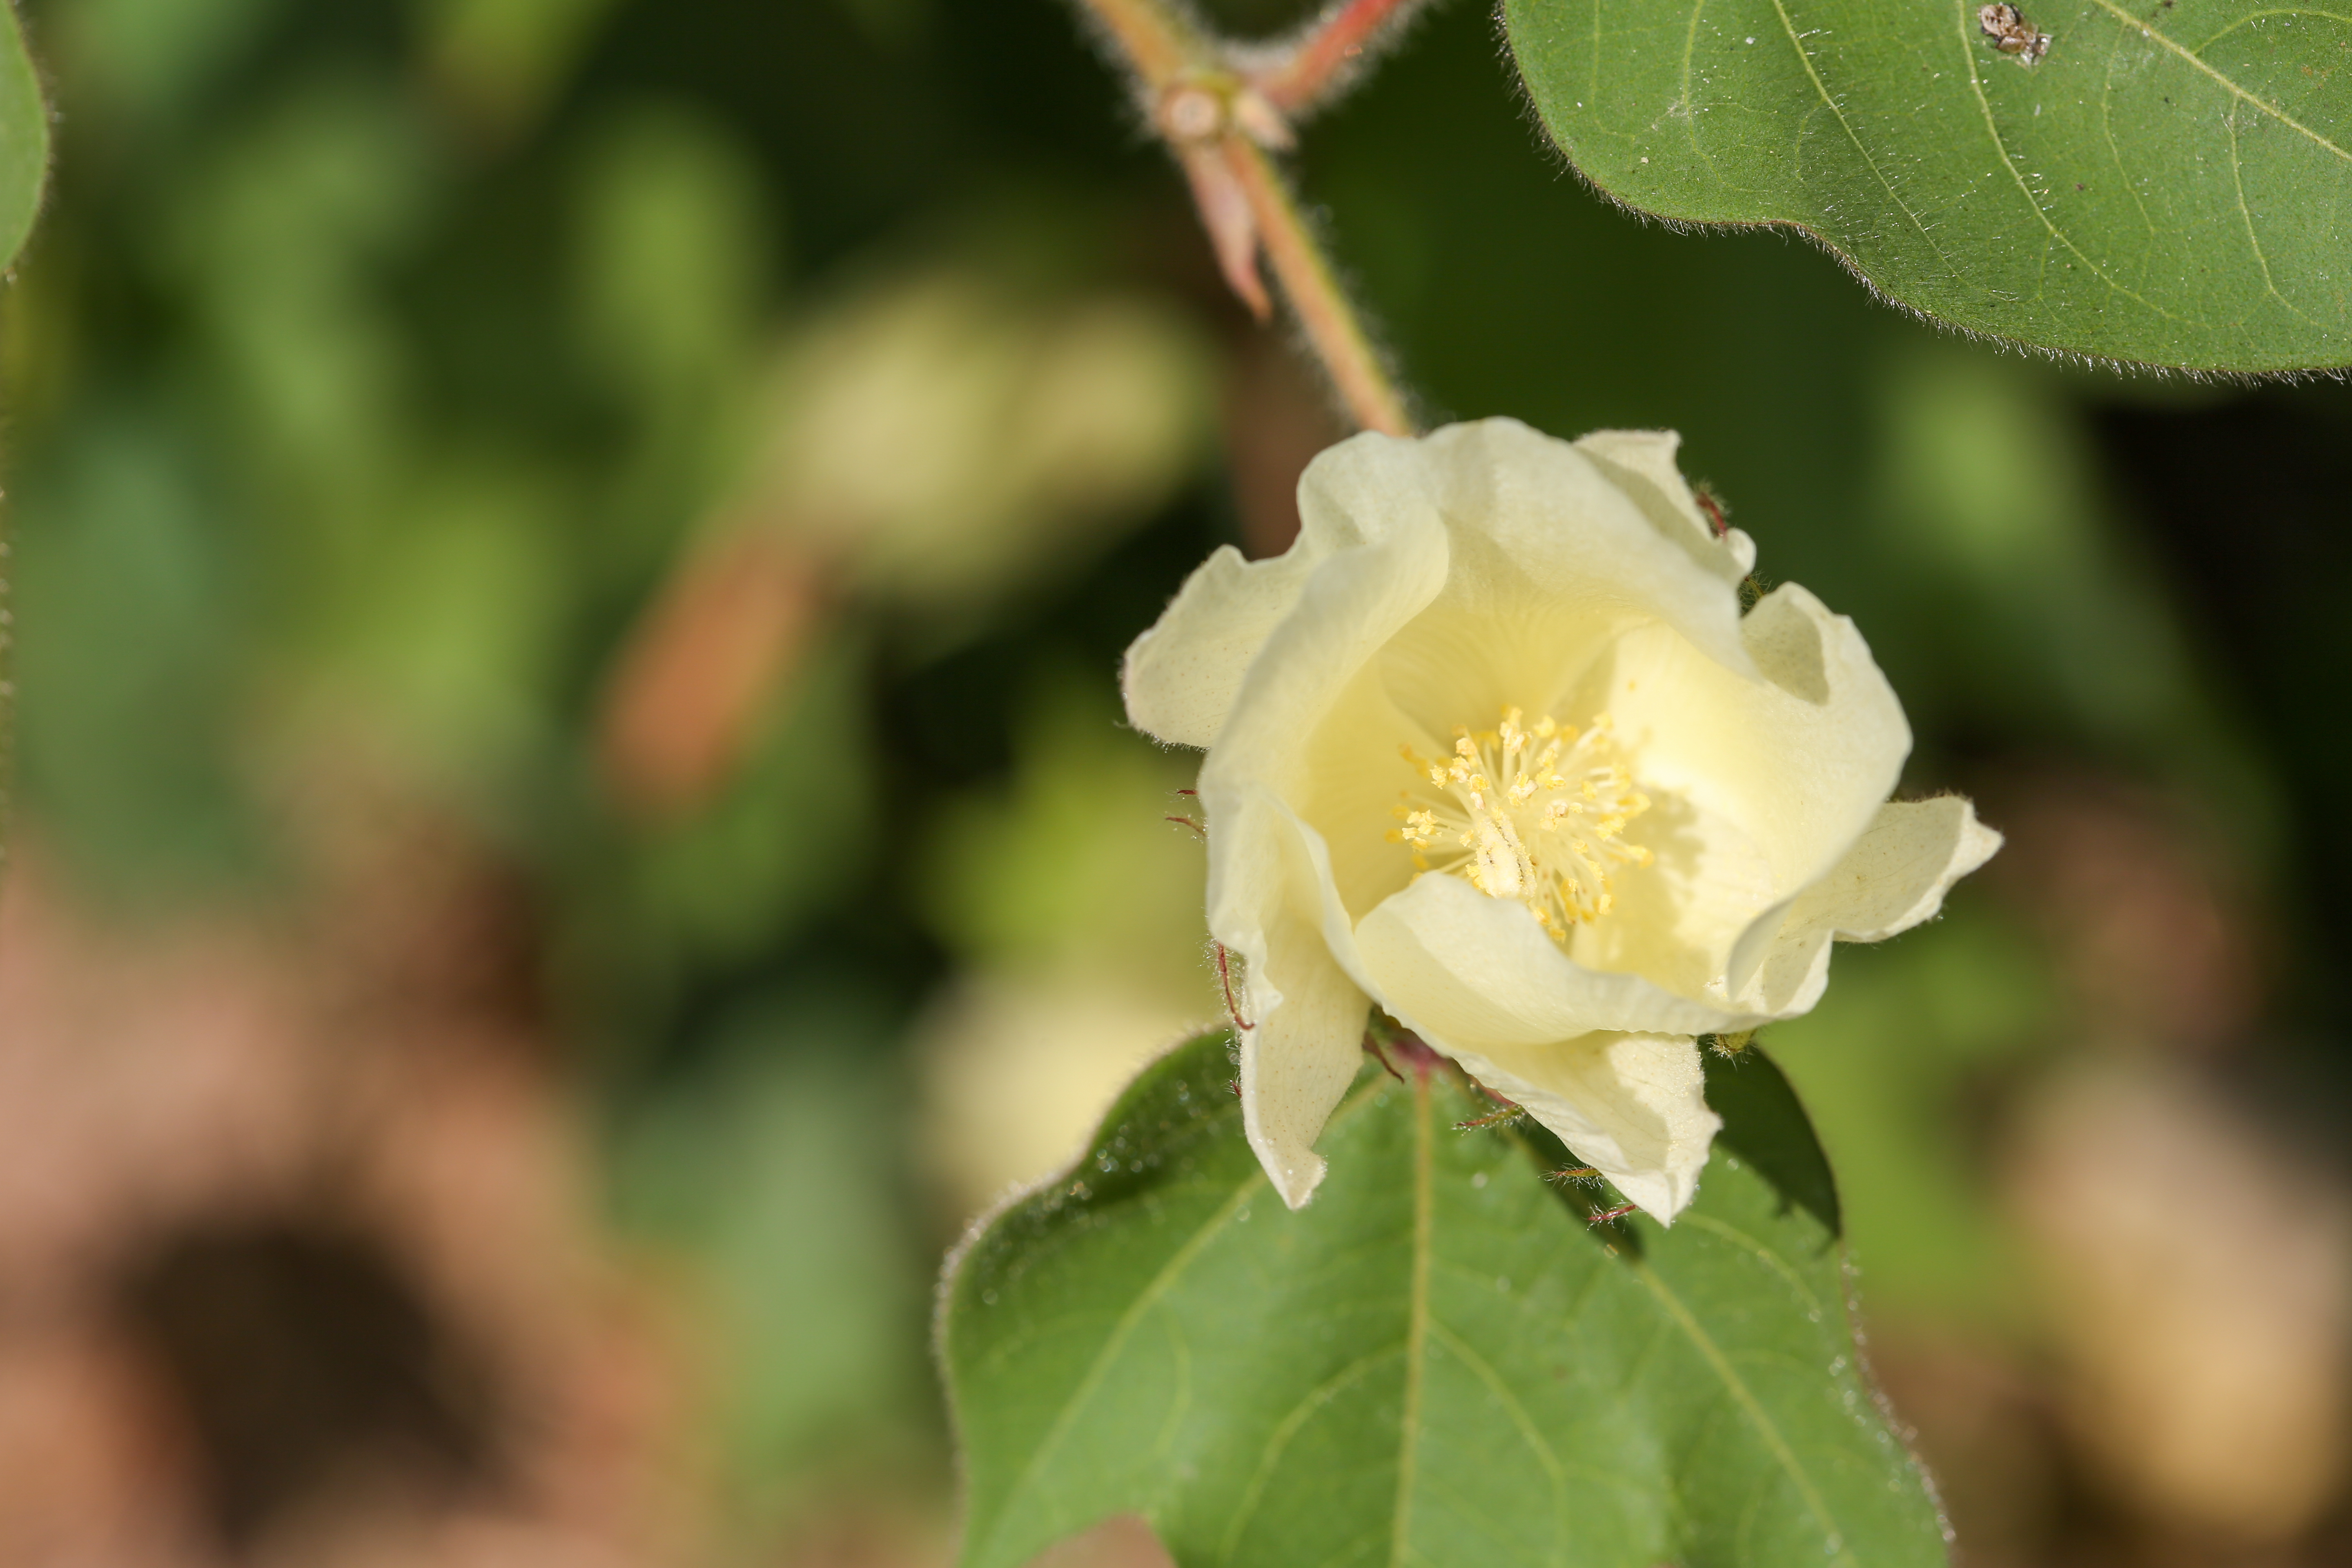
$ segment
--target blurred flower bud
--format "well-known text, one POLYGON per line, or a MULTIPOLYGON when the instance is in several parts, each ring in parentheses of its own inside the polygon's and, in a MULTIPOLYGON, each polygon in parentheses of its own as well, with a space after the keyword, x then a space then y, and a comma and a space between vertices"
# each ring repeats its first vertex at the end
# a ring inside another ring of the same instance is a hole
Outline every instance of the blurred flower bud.
POLYGON ((991 597, 1073 550, 1098 543, 1158 506, 1201 453, 1211 402, 1211 369, 1204 348, 1174 315, 1138 299, 1111 296, 1038 309, 971 278, 940 273, 878 288, 817 321, 789 348, 779 368, 769 437, 743 506, 830 559, 851 585, 886 597, 930 604, 991 597))

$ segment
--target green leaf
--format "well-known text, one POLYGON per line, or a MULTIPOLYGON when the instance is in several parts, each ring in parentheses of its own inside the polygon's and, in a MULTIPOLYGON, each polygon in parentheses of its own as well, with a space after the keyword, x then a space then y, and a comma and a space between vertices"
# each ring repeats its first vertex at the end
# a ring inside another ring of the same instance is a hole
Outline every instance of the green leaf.
POLYGON ((30 232, 40 204, 49 155, 47 116, 36 70, 27 52, 14 8, 0 3, 0 268, 13 264, 30 232))
POLYGON ((1653 1564, 1940 1564, 1946 1552, 1937 1510, 1857 1368, 1828 1168, 1779 1069, 1754 1050, 1708 1063, 1710 1097, 1727 1124, 1697 1203, 1668 1231, 1644 1219, 1593 1228, 1588 1193, 1542 1179, 1566 1154, 1539 1132, 1454 1131, 1482 1110, 1444 1073, 1417 1090, 1369 1068, 1319 1142, 1331 1170, 1313 1204, 1293 1215, 1270 1190, 1244 1139, 1222 1035, 1192 1040, 1148 1069, 1122 1098, 1072 1175, 1018 1202, 985 1226, 950 1267, 939 1331, 968 1479, 965 1568, 1015 1568, 1049 1543, 1118 1512, 1141 1513, 1182 1565, 1425 1564, 1440 1568, 1647 1568, 1653 1564))
POLYGON ((1975 0, 1504 0, 1507 37, 1542 122, 1575 166, 1612 198, 1675 222, 1792 225, 1829 246, 1885 296, 1963 328, 2055 351, 2156 365, 2248 372, 2342 366, 2352 354, 2352 16, 2243 0, 2028 0, 2025 19, 2051 40, 2038 62, 2000 53, 1980 27, 1975 0))

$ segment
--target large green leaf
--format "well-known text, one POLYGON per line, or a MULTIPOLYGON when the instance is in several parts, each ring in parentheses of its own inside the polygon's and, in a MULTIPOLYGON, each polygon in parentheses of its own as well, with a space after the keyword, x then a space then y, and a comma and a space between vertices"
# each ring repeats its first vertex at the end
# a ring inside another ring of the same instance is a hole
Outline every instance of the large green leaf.
POLYGON ((2000 53, 1980 26, 1975 0, 1504 0, 1508 39, 1544 125, 1575 165, 1611 196, 1673 221, 1793 225, 1832 247, 1885 296, 1973 331, 2112 360, 2216 370, 2279 371, 2352 363, 2352 13, 2252 0, 2027 0, 2024 18, 2051 39, 2038 62, 2000 53))
POLYGON ((12 6, 0 0, 0 268, 12 264, 29 235, 40 204, 49 152, 47 119, 37 73, 23 41, 21 28, 12 6))
POLYGON ((1369 1068, 1320 1141, 1331 1172, 1313 1204, 1293 1215, 1269 1189, 1244 1140, 1222 1035, 1191 1041, 1146 1071, 1119 1101, 1073 1175, 1021 1201, 987 1225, 951 1267, 940 1337, 965 1459, 967 1568, 1013 1568, 1052 1542, 1116 1512, 1140 1512, 1183 1565, 1428 1564, 1437 1568, 1647 1568, 1653 1564, 1935 1564, 1946 1560, 1937 1511, 1860 1373, 1843 1293, 1834 1187, 1802 1112, 1775 1067, 1757 1054, 1710 1063, 1709 1095, 1727 1124, 1697 1203, 1669 1232, 1645 1220, 1593 1228, 1586 1193, 1544 1181, 1565 1153, 1539 1134, 1452 1130, 1480 1109, 1443 1073, 1417 1089, 1369 1068))

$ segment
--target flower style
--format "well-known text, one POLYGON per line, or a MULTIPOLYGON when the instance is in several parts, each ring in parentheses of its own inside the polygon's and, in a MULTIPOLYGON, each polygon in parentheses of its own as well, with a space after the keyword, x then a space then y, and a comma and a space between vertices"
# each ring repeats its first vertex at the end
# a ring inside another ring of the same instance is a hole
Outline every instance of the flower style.
POLYGON ((1964 799, 1889 802, 1911 739, 1898 702, 1853 625, 1791 584, 1740 612, 1755 546, 1739 530, 1716 535, 1675 467, 1672 432, 1599 432, 1570 444, 1496 418, 1411 440, 1360 434, 1318 456, 1300 481, 1301 535, 1283 557, 1249 563, 1229 546, 1213 554, 1126 656, 1122 679, 1130 720, 1165 742, 1207 748, 1199 785, 1209 837, 1208 917, 1214 939, 1243 958, 1240 1082, 1248 1136, 1274 1184, 1294 1208, 1307 1201, 1326 1168, 1311 1145, 1358 1070, 1370 1003, 1376 1003, 1492 1089, 1517 1102, 1646 1211, 1668 1223, 1691 1200, 1719 1120, 1705 1106, 1697 1037, 1802 1014, 1822 994, 1832 939, 1879 941, 1934 916, 1949 887, 2000 847, 1964 799))

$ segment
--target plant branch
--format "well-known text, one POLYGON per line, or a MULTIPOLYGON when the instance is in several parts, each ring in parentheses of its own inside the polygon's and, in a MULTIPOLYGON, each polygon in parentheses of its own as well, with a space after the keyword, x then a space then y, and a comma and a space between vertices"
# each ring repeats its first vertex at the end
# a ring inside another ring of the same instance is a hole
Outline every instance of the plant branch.
MULTIPOLYGON (((1081 0, 1110 46, 1132 70, 1149 121, 1182 166, 1227 284, 1262 321, 1272 309, 1257 268, 1262 251, 1343 405, 1363 427, 1402 437, 1413 431, 1402 396, 1266 148, 1289 145, 1289 131, 1282 111, 1243 69, 1242 50, 1206 33, 1171 0, 1081 0)), ((1255 67, 1303 104, 1335 89, 1360 58, 1369 41, 1423 0, 1343 0, 1301 38, 1255 67)))
POLYGON ((1307 337, 1325 366, 1342 402, 1363 427, 1398 437, 1414 432, 1402 395, 1281 176, 1264 150, 1240 137, 1231 137, 1223 149, 1228 164, 1248 202, 1269 261, 1307 337))
POLYGON ((1399 30, 1427 0, 1339 0, 1267 63, 1250 72, 1247 79, 1272 106, 1286 115, 1296 116, 1328 101, 1351 81, 1383 40, 1399 30))
POLYGON ((1154 98, 1189 70, 1195 69, 1213 58, 1213 47, 1182 16, 1158 0, 1082 0, 1084 4, 1154 98))

